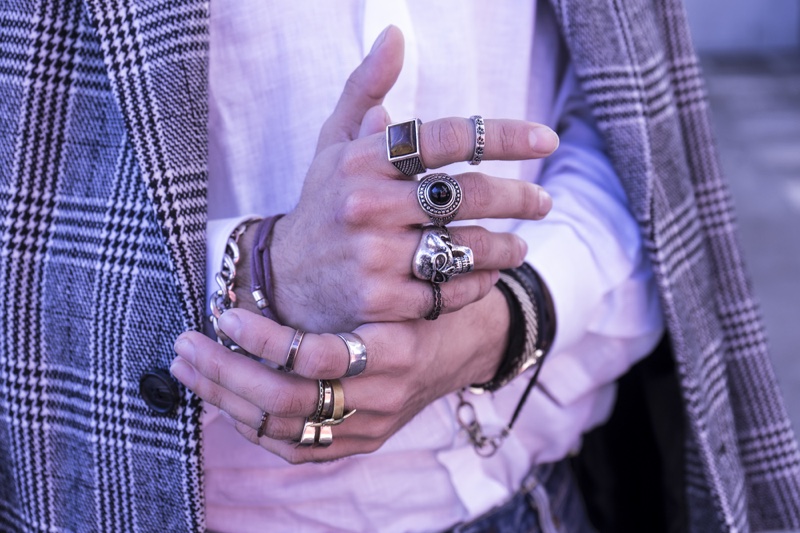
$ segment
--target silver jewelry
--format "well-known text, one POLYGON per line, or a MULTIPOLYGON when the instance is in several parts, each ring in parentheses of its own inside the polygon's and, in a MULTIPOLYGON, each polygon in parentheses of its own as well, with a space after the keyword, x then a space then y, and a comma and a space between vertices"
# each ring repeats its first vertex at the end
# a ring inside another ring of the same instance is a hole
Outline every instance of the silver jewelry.
POLYGON ((339 425, 355 413, 356 409, 345 412, 345 400, 340 380, 319 380, 319 396, 317 409, 315 414, 305 420, 299 444, 305 446, 329 446, 333 442, 332 426, 339 425))
POLYGON ((434 297, 433 300, 433 306, 432 310, 430 314, 424 317, 427 320, 435 320, 439 317, 441 312, 443 308, 443 304, 442 300, 441 289, 438 283, 431 282, 434 297))
POLYGON ((259 438, 263 437, 266 432, 269 416, 269 412, 263 411, 259 427, 257 431, 257 437, 259 438))
POLYGON ((237 299, 234 289, 240 255, 238 241, 250 225, 262 219, 257 217, 248 219, 236 227, 227 240, 221 268, 214 278, 219 288, 212 295, 209 300, 210 313, 209 320, 212 324, 219 343, 235 352, 244 352, 241 348, 237 345, 219 328, 218 321, 224 311, 236 307, 237 299))
POLYGON ((349 355, 348 367, 346 372, 343 377, 353 377, 359 375, 365 370, 367 363, 367 352, 366 347, 361 337, 354 333, 349 332, 337 334, 338 337, 342 339, 347 347, 349 355))
POLYGON ((386 142, 388 159, 399 171, 408 176, 424 173, 427 169, 422 161, 419 146, 419 128, 422 122, 416 118, 409 121, 391 124, 386 127, 386 142))
POLYGON ((472 165, 479 165, 483 158, 485 143, 485 126, 483 118, 479 115, 474 115, 470 117, 474 125, 475 133, 475 145, 472 158, 469 164, 472 165))
POLYGON ((474 269, 474 259, 472 250, 468 247, 453 244, 451 237, 446 228, 428 227, 423 229, 419 245, 413 259, 412 268, 413 275, 419 279, 436 283, 448 282, 453 276, 468 273, 474 269))
POLYGON ((287 355, 286 360, 282 368, 286 372, 292 372, 296 358, 298 352, 305 333, 299 329, 296 330, 289 349, 287 355))
POLYGON ((434 225, 443 226, 453 220, 461 206, 462 198, 462 191, 458 182, 449 175, 442 173, 436 173, 425 176, 418 184, 417 193, 419 203, 422 209, 434 225))

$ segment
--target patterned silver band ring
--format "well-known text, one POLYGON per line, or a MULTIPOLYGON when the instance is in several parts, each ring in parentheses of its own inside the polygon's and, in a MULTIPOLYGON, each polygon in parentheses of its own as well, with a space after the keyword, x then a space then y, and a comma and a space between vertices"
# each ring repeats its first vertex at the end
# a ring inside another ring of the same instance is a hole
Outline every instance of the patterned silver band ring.
POLYGON ((442 310, 443 306, 441 291, 439 284, 431 282, 434 297, 433 300, 433 306, 432 310, 428 316, 424 317, 427 320, 435 320, 439 317, 442 310))
POLYGON ((473 123, 475 132, 475 145, 472 158, 469 164, 472 165, 477 165, 481 163, 484 154, 485 140, 485 124, 483 118, 479 115, 474 115, 470 117, 473 123))

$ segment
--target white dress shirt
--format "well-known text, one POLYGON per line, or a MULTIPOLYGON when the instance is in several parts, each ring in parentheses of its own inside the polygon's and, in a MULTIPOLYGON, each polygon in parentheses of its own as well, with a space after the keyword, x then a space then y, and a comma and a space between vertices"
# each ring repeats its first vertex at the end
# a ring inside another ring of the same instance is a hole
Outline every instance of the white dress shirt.
MULTIPOLYGON (((641 245, 638 227, 627 209, 624 192, 604 152, 602 140, 582 98, 546 2, 402 1, 357 0, 319 3, 232 0, 211 2, 210 96, 209 291, 219 265, 226 236, 242 215, 283 213, 294 208, 313 155, 320 126, 333 109, 347 76, 369 51, 376 36, 390 23, 402 28, 406 44, 404 69, 384 104, 394 121, 480 114, 487 118, 520 118, 548 124, 559 132, 562 145, 547 161, 483 162, 478 169, 486 174, 540 182, 554 198, 553 210, 544 221, 497 220, 480 222, 492 230, 517 232, 530 244, 527 259, 541 274, 553 294, 558 320, 557 340, 540 377, 542 389, 532 393, 510 437, 493 458, 479 458, 455 422, 455 395, 445 397, 428 406, 375 453, 324 464, 291 465, 246 441, 209 405, 204 419, 206 508, 209 528, 216 531, 424 531, 441 529, 480 514, 511 496, 532 464, 559 460, 580 445, 580 434, 607 419, 614 400, 614 380, 655 345, 663 330, 656 289, 641 245)), ((528 380, 522 376, 495 394, 470 397, 487 432, 499 431, 508 421, 528 380)), ((452 175, 472 169, 464 163, 444 169, 452 175)))

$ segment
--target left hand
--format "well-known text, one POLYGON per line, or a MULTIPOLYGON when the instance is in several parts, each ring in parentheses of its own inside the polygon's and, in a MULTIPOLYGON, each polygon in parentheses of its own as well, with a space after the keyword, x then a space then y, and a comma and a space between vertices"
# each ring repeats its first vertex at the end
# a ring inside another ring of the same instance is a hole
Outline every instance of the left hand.
MULTIPOLYGON (((493 375, 505 348, 508 314, 505 298, 494 288, 486 298, 459 311, 443 316, 437 321, 417 321, 366 324, 355 330, 367 347, 367 368, 360 376, 341 379, 345 398, 345 412, 355 408, 357 412, 341 424, 333 427, 333 443, 328 447, 297 446, 305 420, 315 412, 319 395, 317 379, 340 379, 347 369, 348 352, 344 342, 334 334, 306 334, 299 349, 293 371, 289 373, 273 369, 243 355, 235 353, 197 332, 183 333, 175 343, 177 355, 171 368, 172 374, 204 400, 220 408, 235 420, 236 429, 249 440, 293 463, 330 460, 356 454, 373 452, 425 407, 438 398, 472 383, 488 381, 493 375), (258 439, 257 434, 264 411, 269 414, 265 435, 258 439)), ((283 364, 295 330, 244 310, 234 309, 223 313, 219 326, 243 349, 277 365, 283 364)))

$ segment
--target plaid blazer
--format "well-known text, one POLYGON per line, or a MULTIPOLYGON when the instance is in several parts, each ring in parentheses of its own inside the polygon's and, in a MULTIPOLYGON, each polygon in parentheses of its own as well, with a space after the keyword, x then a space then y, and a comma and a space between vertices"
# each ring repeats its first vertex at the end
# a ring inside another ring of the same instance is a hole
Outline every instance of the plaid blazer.
MULTIPOLYGON (((208 4, 201 0, 0 0, 0 204, 2 240, 0 283, 6 294, 0 317, 0 530, 14 531, 201 531, 203 526, 200 401, 185 391, 177 411, 167 416, 153 414, 139 395, 138 383, 143 371, 170 366, 173 339, 183 330, 200 328, 203 312, 207 153, 208 4)), ((731 204, 714 155, 703 87, 688 36, 683 9, 676 0, 552 0, 568 46, 643 231, 659 283, 689 423, 687 489, 693 532, 800 527, 800 455, 774 381, 756 305, 750 294, 735 239, 731 204)))

